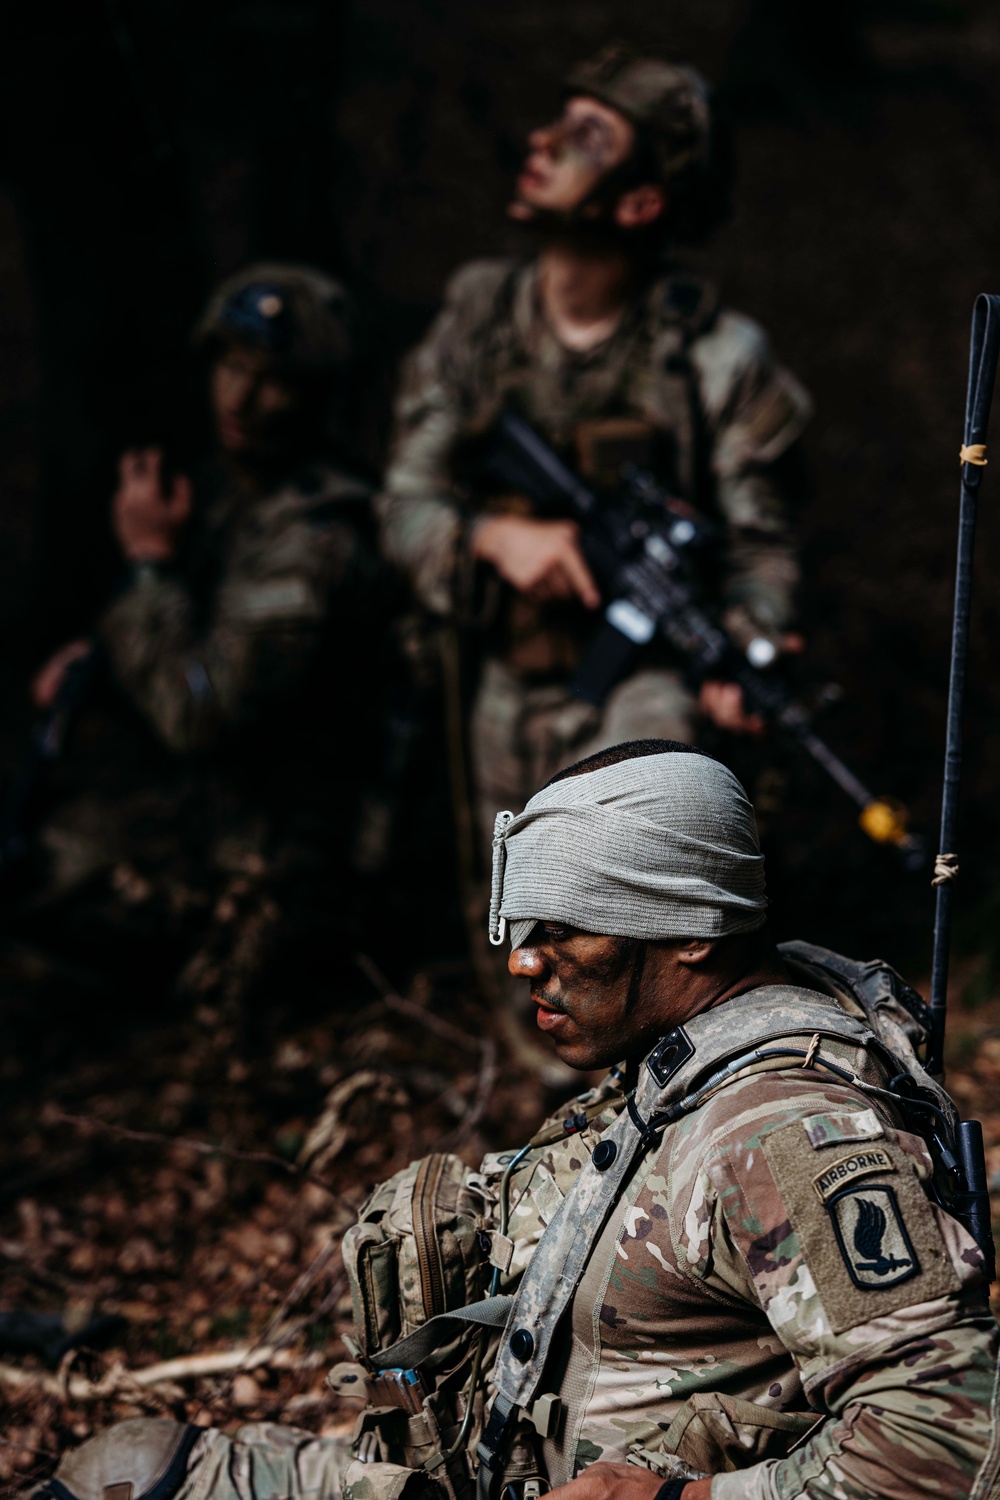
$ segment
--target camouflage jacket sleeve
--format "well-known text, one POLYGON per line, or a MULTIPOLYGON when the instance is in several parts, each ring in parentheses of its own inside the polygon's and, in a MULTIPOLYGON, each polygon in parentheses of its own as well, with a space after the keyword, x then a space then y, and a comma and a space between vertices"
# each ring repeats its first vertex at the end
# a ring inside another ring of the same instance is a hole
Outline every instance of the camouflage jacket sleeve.
POLYGON ((1000 1461, 1000 1433, 996 1432, 998 1329, 986 1302, 981 1255, 965 1229, 931 1204, 922 1187, 931 1161, 920 1138, 890 1128, 854 1090, 824 1084, 816 1113, 801 1109, 801 1085, 772 1077, 748 1094, 729 1089, 705 1110, 683 1148, 700 1163, 693 1191, 677 1215, 689 1270, 717 1293, 760 1307, 799 1369, 806 1397, 823 1420, 787 1457, 713 1478, 712 1500, 850 1500, 981 1495, 991 1493, 986 1468, 1000 1461))
POLYGON ((773 467, 801 435, 813 408, 807 393, 790 373, 775 362, 766 336, 760 326, 739 313, 722 310, 709 332, 694 341, 690 353, 699 388, 718 507, 726 521, 729 535, 728 566, 723 585, 723 601, 732 614, 729 622, 738 635, 747 616, 755 627, 774 634, 788 627, 794 615, 794 596, 799 574, 786 497, 773 467))
POLYGON ((509 272, 508 262, 476 262, 462 268, 449 283, 444 307, 420 345, 406 359, 395 407, 394 435, 383 491, 376 502, 383 553, 390 562, 408 576, 420 601, 437 614, 450 613, 463 533, 463 516, 454 498, 449 462, 454 443, 469 419, 475 392, 475 355, 482 325, 488 321, 499 286, 509 272))
POLYGON ((256 719, 267 706, 298 687, 310 665, 326 625, 334 595, 349 591, 350 580, 366 573, 366 549, 355 526, 304 503, 298 492, 289 488, 256 506, 252 524, 243 528, 217 592, 207 626, 197 628, 194 603, 183 577, 139 567, 129 588, 115 600, 102 617, 99 630, 118 681, 170 750, 184 753, 208 748, 226 728, 256 719))

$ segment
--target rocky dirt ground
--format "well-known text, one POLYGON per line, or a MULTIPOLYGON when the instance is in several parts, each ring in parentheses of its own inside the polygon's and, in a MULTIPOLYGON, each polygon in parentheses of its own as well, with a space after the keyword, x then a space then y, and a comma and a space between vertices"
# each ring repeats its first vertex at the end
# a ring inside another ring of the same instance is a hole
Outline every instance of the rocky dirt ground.
MULTIPOLYGON (((324 1433, 350 1429, 356 1407, 325 1390, 324 1371, 345 1354, 340 1335, 349 1328, 350 1307, 338 1243, 371 1185, 426 1151, 446 1145, 473 1163, 487 1149, 525 1140, 553 1098, 534 1074, 514 1063, 466 971, 457 966, 417 974, 404 998, 365 960, 343 1006, 304 1027, 260 1018, 251 1033, 211 1005, 142 1031, 113 1055, 79 1057, 47 1084, 43 1101, 18 1088, 18 1059, 8 1057, 5 1069, 19 1096, 0 1146, 0 1312, 23 1309, 62 1314, 69 1328, 83 1328, 97 1315, 117 1316, 101 1348, 77 1348, 47 1365, 39 1354, 0 1352, 0 1404, 6 1408, 0 1441, 0 1488, 11 1495, 50 1471, 58 1452, 116 1418, 147 1412, 226 1426, 250 1419, 281 1420, 324 1433)), ((1000 1218, 1000 997, 962 1003, 962 992, 975 993, 975 964, 958 973, 949 1040, 949 1083, 964 1113, 984 1121, 995 1207, 1000 1218)))

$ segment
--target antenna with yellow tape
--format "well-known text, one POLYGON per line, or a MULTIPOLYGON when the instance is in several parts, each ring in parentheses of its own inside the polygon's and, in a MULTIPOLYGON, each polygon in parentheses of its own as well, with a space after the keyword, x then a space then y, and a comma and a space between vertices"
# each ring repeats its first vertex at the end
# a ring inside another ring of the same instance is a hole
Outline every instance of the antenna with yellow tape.
POLYGON ((931 988, 931 1035, 928 1048, 928 1070, 936 1074, 942 1071, 953 896, 958 871, 957 823, 962 747, 962 723, 971 605, 972 571, 977 496, 986 466, 986 439, 1000 344, 1000 296, 983 294, 976 299, 973 315, 964 438, 959 454, 961 469, 959 521, 939 850, 935 863, 933 884, 936 889, 936 901, 931 988))

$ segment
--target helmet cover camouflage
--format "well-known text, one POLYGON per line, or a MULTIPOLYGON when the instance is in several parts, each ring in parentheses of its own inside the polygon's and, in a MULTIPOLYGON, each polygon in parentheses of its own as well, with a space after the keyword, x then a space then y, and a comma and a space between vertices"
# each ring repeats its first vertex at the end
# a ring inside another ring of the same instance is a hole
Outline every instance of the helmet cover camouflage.
POLYGON ((593 57, 576 65, 564 81, 568 92, 593 97, 623 115, 635 128, 665 183, 708 155, 712 125, 708 85, 693 68, 642 56, 625 43, 611 43, 593 57))
POLYGON ((344 368, 350 358, 350 307, 346 292, 338 282, 310 266, 274 262, 253 264, 224 281, 213 293, 194 333, 194 343, 203 348, 219 342, 237 342, 269 353, 286 371, 329 375, 344 368))

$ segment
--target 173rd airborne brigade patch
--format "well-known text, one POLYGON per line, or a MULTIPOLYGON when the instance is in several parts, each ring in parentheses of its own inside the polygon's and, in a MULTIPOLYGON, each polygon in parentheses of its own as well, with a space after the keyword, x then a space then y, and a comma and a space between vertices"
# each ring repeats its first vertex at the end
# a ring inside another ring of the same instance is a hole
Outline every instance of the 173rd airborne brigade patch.
POLYGON ((910 1304, 927 1301, 957 1288, 957 1279, 911 1157, 872 1111, 828 1114, 791 1122, 770 1133, 763 1142, 767 1160, 834 1334, 910 1304))
POLYGON ((842 1256, 856 1285, 863 1288, 884 1288, 896 1285, 918 1274, 920 1266, 906 1231, 892 1187, 860 1185, 843 1191, 831 1200, 829 1207, 842 1256))

